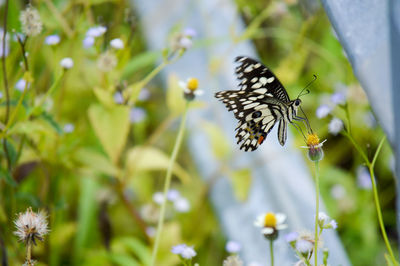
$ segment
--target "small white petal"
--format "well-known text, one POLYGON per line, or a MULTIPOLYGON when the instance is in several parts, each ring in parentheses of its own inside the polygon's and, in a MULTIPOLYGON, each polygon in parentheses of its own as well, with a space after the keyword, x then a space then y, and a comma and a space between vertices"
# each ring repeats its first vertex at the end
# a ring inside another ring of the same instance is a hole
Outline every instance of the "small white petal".
POLYGON ((261 232, 262 234, 267 235, 272 234, 274 231, 274 229, 270 227, 266 227, 262 229, 261 232))
POLYGON ((281 213, 278 213, 274 216, 276 216, 277 224, 279 224, 283 223, 286 219, 287 216, 285 214, 281 213))

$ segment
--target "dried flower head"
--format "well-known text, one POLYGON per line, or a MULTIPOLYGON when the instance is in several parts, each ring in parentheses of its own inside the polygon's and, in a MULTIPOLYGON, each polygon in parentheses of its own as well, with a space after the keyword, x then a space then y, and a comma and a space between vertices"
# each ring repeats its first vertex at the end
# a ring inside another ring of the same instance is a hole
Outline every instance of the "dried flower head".
POLYGON ((223 266, 242 266, 244 265, 242 260, 241 260, 239 256, 235 255, 230 255, 232 256, 228 256, 223 262, 223 266))
POLYGON ((40 211, 37 213, 33 212, 30 206, 25 213, 20 213, 16 221, 14 222, 17 229, 14 233, 18 236, 20 241, 27 243, 31 241, 32 243, 36 244, 36 240, 43 241, 44 236, 49 232, 47 220, 46 221, 47 216, 44 211, 40 211))
POLYGON ((42 30, 42 24, 39 13, 36 9, 29 5, 25 10, 21 12, 19 19, 22 25, 22 32, 28 36, 35 36, 39 34, 42 30))
POLYGON ((269 212, 258 216, 254 224, 257 227, 262 227, 261 232, 267 239, 274 240, 278 237, 278 231, 287 228, 287 225, 283 223, 286 219, 286 215, 281 213, 275 213, 269 212))
POLYGON ((117 64, 117 59, 114 54, 109 52, 106 52, 101 55, 100 56, 97 62, 97 66, 100 70, 104 72, 108 72, 115 68, 117 64))

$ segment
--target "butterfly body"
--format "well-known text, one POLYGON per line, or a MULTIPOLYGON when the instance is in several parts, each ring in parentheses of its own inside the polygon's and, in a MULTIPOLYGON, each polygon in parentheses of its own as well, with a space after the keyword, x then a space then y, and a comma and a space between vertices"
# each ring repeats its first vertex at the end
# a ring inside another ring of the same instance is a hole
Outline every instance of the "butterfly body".
POLYGON ((233 111, 234 115, 238 122, 236 137, 241 149, 254 151, 261 145, 275 124, 279 122, 278 131, 278 138, 281 145, 285 144, 287 136, 287 124, 292 122, 297 119, 297 110, 301 103, 300 99, 290 100, 285 88, 271 71, 261 63, 253 59, 246 57, 237 57, 236 62, 240 63, 236 70, 237 77, 240 81, 239 86, 241 90, 230 90, 218 92, 214 96, 225 104, 229 111, 233 111))

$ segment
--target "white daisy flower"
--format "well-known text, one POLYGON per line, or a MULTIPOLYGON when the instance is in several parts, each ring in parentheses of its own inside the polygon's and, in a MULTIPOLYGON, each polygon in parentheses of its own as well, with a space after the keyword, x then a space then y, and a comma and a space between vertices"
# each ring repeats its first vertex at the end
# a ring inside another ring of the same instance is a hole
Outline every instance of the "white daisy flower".
POLYGON ((277 214, 270 212, 263 214, 259 215, 254 223, 255 226, 261 228, 261 232, 265 237, 269 239, 274 240, 276 239, 278 235, 278 231, 287 228, 287 225, 283 223, 286 219, 286 215, 281 213, 275 213, 277 214))
POLYGON ((179 82, 179 86, 183 89, 184 93, 184 97, 189 101, 193 100, 196 96, 199 96, 203 94, 203 92, 202 90, 198 90, 198 87, 199 83, 197 78, 188 78, 186 82, 182 81, 179 82))

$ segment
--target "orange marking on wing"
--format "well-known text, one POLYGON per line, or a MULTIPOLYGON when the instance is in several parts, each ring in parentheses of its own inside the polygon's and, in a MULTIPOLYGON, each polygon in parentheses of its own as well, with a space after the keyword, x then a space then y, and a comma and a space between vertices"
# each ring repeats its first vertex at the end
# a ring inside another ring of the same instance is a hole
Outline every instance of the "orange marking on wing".
POLYGON ((262 137, 261 135, 258 140, 258 144, 261 144, 264 139, 263 135, 262 137))

